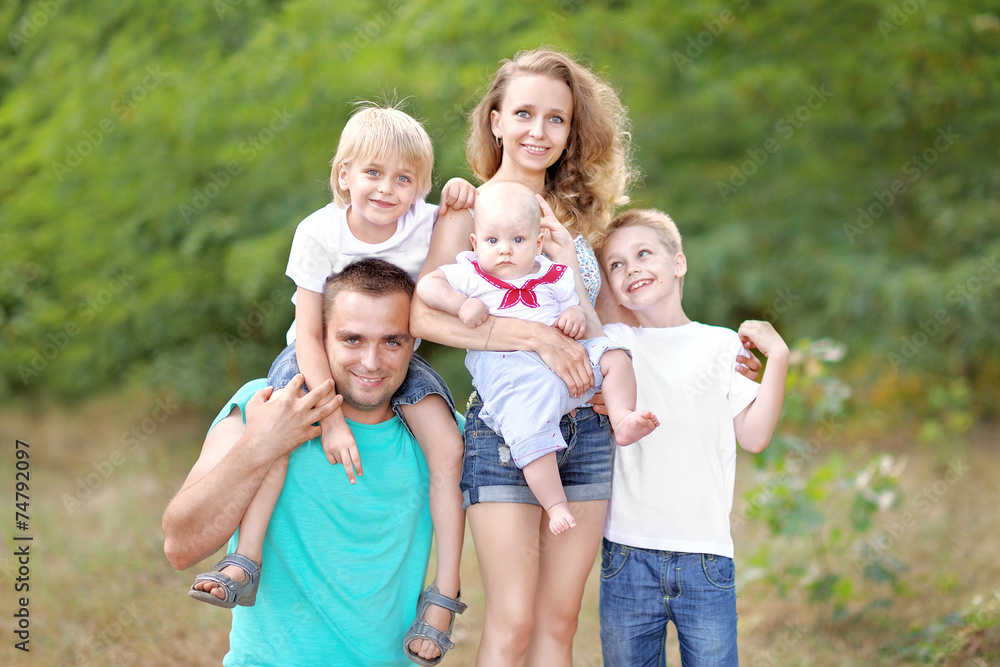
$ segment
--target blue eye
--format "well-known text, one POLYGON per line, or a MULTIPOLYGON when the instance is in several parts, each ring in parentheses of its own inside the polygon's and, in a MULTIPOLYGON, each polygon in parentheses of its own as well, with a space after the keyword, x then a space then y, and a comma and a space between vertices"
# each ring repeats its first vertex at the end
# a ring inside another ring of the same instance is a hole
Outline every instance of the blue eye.
POLYGON ((521 118, 526 118, 530 117, 530 115, 527 111, 523 110, 518 111, 514 114, 521 118))
POLYGON ((650 251, 646 250, 641 250, 637 255, 637 257, 643 257, 647 255, 651 254, 650 251))
POLYGON ((370 176, 378 176, 379 174, 378 170, 372 169, 368 169, 365 173, 370 176))
POLYGON ((558 116, 554 116, 550 118, 550 121, 555 123, 560 124, 565 122, 564 119, 558 116))
POLYGON ((410 180, 408 176, 402 175, 400 176, 399 176, 397 180, 401 182, 406 183, 410 182, 410 180))
POLYGON ((491 244, 495 244, 499 241, 494 237, 489 237, 486 241, 491 244))
POLYGON ((614 262, 609 263, 609 270, 612 271, 622 266, 622 263, 617 261, 612 261, 614 262))
POLYGON ((524 237, 520 236, 518 236, 514 238, 514 242, 520 244, 518 243, 522 243, 524 241, 524 237))

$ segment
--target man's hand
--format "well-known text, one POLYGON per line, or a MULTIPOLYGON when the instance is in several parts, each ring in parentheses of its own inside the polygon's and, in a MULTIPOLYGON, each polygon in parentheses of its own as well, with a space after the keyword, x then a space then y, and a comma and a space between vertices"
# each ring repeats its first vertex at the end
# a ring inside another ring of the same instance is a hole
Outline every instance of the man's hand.
POLYGON ((489 315, 489 310, 486 304, 481 299, 473 298, 467 298, 458 311, 458 317, 464 324, 470 328, 474 328, 486 321, 489 315))
POLYGON ((271 386, 259 391, 246 403, 246 434, 262 442, 279 446, 281 450, 278 456, 287 454, 304 442, 320 435, 320 428, 314 424, 328 417, 339 409, 342 398, 336 395, 324 405, 319 405, 334 393, 333 380, 328 380, 307 394, 302 392, 304 377, 298 373, 285 388, 274 391, 271 386))
POLYGON ((554 326, 568 336, 578 340, 582 337, 586 329, 587 321, 586 315, 582 307, 575 305, 567 308, 563 311, 554 326))

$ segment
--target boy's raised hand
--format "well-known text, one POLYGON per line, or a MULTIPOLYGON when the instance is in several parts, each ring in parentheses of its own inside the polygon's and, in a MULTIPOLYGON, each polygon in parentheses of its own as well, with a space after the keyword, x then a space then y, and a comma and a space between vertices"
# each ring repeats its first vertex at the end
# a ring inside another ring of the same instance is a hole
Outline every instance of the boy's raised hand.
POLYGON ((575 339, 581 338, 585 331, 587 323, 585 312, 578 304, 567 308, 563 311, 555 323, 554 326, 567 335, 575 339))
POLYGON ((458 318, 470 328, 474 328, 485 322, 489 315, 489 310, 486 304, 481 299, 475 298, 467 298, 458 311, 458 318))
POLYGON ((450 210, 458 210, 471 208, 474 206, 478 192, 476 188, 470 183, 464 179, 457 177, 449 180, 442 189, 440 200, 438 215, 442 216, 450 210))
POLYGON ((746 349, 758 348, 765 357, 770 358, 774 355, 783 355, 787 357, 789 353, 787 345, 775 329, 772 324, 766 321, 746 320, 739 326, 738 334, 746 349))

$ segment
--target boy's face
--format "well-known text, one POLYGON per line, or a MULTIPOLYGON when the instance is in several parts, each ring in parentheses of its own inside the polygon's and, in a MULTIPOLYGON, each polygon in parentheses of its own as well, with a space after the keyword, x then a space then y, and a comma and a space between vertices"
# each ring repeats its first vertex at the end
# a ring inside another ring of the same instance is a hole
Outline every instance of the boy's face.
POLYGON ((532 272, 536 256, 541 252, 542 238, 538 224, 521 216, 514 215, 497 207, 476 207, 475 232, 471 236, 471 242, 482 270, 491 275, 506 280, 520 278, 532 272))
POLYGON ((360 240, 368 242, 380 242, 386 240, 385 233, 391 235, 395 230, 394 224, 409 209, 417 195, 415 169, 396 158, 379 161, 356 161, 339 167, 338 177, 340 186, 350 194, 351 207, 348 211, 348 219, 352 231, 360 240), (392 224, 392 229, 385 229, 392 224))
POLYGON ((649 226, 637 225, 618 229, 610 235, 601 253, 601 264, 605 271, 613 294, 622 306, 633 311, 653 310, 667 305, 669 300, 676 298, 678 305, 680 301, 679 280, 686 272, 686 260, 683 254, 670 252, 657 231, 649 226))

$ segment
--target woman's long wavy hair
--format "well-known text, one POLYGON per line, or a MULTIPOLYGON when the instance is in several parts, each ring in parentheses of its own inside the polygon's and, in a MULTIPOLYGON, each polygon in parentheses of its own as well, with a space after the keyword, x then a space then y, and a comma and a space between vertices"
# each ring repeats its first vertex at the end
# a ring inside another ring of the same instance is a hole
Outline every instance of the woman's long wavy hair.
POLYGON ((542 75, 566 82, 573 96, 573 111, 567 146, 563 155, 547 170, 544 193, 558 219, 574 234, 581 234, 594 246, 600 245, 606 228, 617 207, 629 203, 628 191, 640 175, 632 161, 630 124, 626 109, 611 86, 587 68, 562 53, 545 49, 519 52, 512 60, 503 60, 484 97, 472 112, 470 119, 470 134, 466 147, 467 160, 479 179, 485 182, 495 175, 501 164, 502 150, 497 144, 491 128, 491 111, 500 109, 510 81, 520 75, 542 75))

